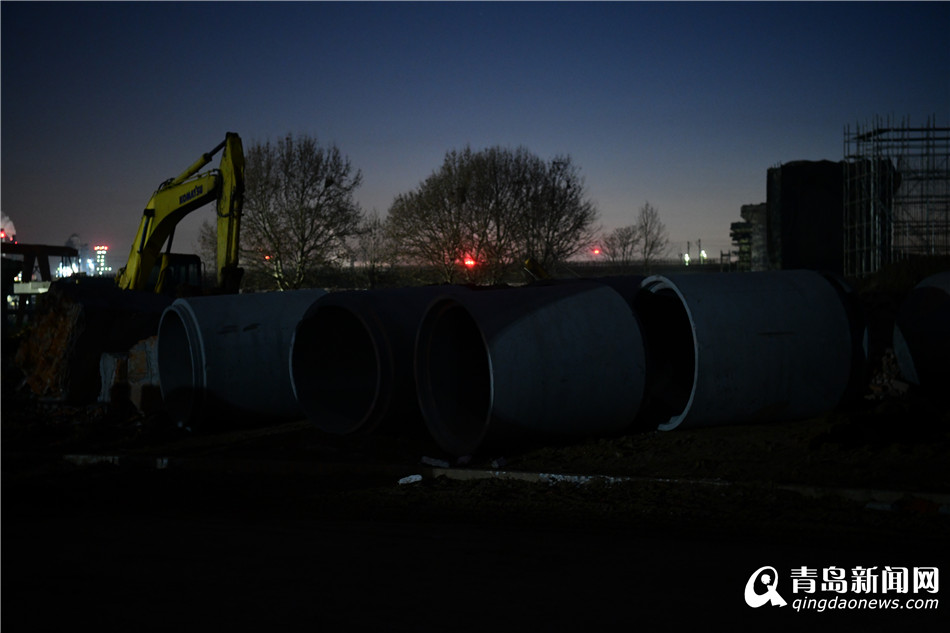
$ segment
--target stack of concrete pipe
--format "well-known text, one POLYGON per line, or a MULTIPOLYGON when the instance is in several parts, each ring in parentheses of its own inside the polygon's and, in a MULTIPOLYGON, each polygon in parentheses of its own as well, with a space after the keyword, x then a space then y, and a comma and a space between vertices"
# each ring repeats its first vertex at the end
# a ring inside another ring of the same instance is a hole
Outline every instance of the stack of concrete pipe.
POLYGON ((697 274, 542 282, 520 287, 482 288, 451 286, 338 292, 278 293, 180 300, 165 311, 159 333, 159 366, 165 403, 179 421, 228 410, 265 418, 305 417, 329 434, 426 431, 447 454, 462 456, 523 442, 613 435, 636 429, 659 429, 806 418, 827 413, 842 402, 861 370, 863 325, 844 285, 810 270, 771 273, 697 274))
POLYGON ((642 391, 644 362, 641 339, 634 315, 620 295, 599 283, 540 284, 526 288, 482 288, 448 285, 390 290, 331 293, 316 301, 298 325, 291 350, 291 374, 296 397, 307 416, 326 432, 345 434, 386 429, 404 432, 425 425, 448 451, 471 453, 489 433, 511 438, 522 426, 539 434, 569 422, 577 430, 597 432, 622 429, 635 414, 642 391), (619 412, 611 411, 609 380, 629 383, 619 412), (621 334, 611 339, 599 336, 601 326, 616 327, 621 334), (608 415, 587 421, 583 413, 607 409, 608 415), (576 377, 581 376, 605 393, 590 392, 576 377), (619 345, 626 345, 622 363, 612 359, 619 345), (453 426, 457 420, 467 420, 471 427, 457 432, 453 426), (593 406, 582 404, 585 394, 597 403, 593 406), (504 329, 504 341, 493 340, 504 329), (512 410, 518 404, 527 410, 512 410))

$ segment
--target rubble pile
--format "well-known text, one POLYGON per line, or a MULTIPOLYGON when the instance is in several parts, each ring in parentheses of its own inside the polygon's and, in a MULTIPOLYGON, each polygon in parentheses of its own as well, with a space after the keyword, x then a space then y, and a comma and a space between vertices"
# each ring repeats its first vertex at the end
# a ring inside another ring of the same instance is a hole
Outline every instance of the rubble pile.
POLYGON ((88 279, 81 282, 66 280, 51 284, 49 291, 40 297, 36 311, 22 339, 15 358, 16 367, 23 373, 25 383, 36 396, 45 399, 80 404, 95 402, 100 393, 100 357, 105 352, 127 352, 133 345, 156 333, 162 310, 171 302, 170 298, 152 294, 119 290, 111 280, 88 279))
MULTIPOLYGON (((30 324, 28 332, 17 350, 15 361, 31 391, 38 396, 56 400, 67 398, 72 370, 73 351, 85 325, 85 321, 82 306, 56 292, 51 292, 41 297, 37 312, 30 324)), ((80 371, 77 375, 76 387, 82 390, 80 383, 82 378, 80 371)))
POLYGON ((127 401, 134 405, 136 410, 144 414, 154 413, 162 408, 162 400, 157 362, 157 335, 140 340, 126 352, 103 353, 101 357, 99 368, 101 389, 98 402, 109 403, 127 401))
POLYGON ((911 386, 905 381, 901 373, 897 358, 893 348, 889 348, 884 351, 881 360, 881 364, 874 372, 869 381, 868 389, 864 399, 872 401, 877 401, 905 396, 911 386))

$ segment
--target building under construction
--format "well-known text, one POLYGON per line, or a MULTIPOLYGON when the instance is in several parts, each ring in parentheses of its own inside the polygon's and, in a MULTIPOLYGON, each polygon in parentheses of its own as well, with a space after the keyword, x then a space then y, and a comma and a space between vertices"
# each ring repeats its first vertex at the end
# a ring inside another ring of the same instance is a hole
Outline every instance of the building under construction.
POLYGON ((804 269, 843 274, 842 245, 842 198, 843 181, 841 162, 825 161, 795 161, 774 166, 767 170, 765 203, 743 205, 740 212, 744 221, 731 224, 731 234, 738 258, 736 271, 756 271, 804 269))
POLYGON ((889 118, 877 118, 870 124, 847 127, 844 136, 844 271, 847 276, 860 277, 874 273, 888 264, 917 257, 950 255, 950 127, 938 127, 934 116, 923 127, 913 127, 907 118, 896 123, 889 118))

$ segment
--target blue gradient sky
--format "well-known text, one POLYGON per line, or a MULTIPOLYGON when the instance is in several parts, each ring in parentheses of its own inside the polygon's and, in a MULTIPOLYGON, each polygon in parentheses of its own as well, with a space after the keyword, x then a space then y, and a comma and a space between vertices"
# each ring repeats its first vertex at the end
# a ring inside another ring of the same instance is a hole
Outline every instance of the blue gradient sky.
MULTIPOLYGON (((2 9, 2 181, 0 199, 22 242, 62 244, 75 232, 88 244, 109 243, 117 266, 126 258, 144 205, 159 182, 177 174, 234 130, 248 143, 275 139, 287 133, 314 135, 322 143, 335 143, 365 175, 357 197, 364 209, 386 213, 395 195, 410 190, 439 167, 448 149, 523 146, 545 159, 568 153, 580 169, 605 229, 627 224, 646 200, 658 208, 670 234, 673 254, 700 238, 710 255, 729 248, 729 224, 739 220, 740 205, 765 201, 767 168, 795 160, 841 160, 845 125, 867 124, 876 114, 950 126, 950 3, 403 3, 191 3, 43 3, 3 1, 2 9)), ((196 211, 180 225, 174 250, 191 252, 201 218, 211 219, 211 206, 196 211)))

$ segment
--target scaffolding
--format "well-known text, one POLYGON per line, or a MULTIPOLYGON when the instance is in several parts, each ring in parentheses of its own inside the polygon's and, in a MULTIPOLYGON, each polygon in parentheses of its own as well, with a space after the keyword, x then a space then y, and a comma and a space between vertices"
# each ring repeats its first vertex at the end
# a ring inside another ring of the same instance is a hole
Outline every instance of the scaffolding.
POLYGON ((878 117, 869 125, 847 126, 844 135, 844 273, 849 276, 862 277, 875 272, 888 264, 920 256, 950 255, 950 127, 937 127, 935 117, 930 117, 924 127, 912 127, 906 118, 897 123, 878 117))

